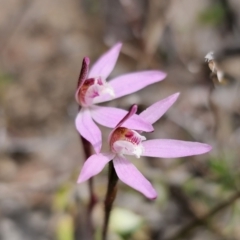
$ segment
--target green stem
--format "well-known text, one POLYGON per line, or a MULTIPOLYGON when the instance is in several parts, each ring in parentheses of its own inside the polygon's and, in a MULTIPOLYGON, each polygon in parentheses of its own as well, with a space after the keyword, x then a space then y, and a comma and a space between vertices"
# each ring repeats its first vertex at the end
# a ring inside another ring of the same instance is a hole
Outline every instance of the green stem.
POLYGON ((105 201, 105 212, 103 228, 102 235, 102 240, 107 240, 107 234, 109 222, 110 214, 111 214, 112 206, 116 196, 117 192, 117 187, 118 177, 116 173, 115 169, 113 165, 113 161, 110 161, 109 164, 109 169, 108 182, 108 186, 105 201))

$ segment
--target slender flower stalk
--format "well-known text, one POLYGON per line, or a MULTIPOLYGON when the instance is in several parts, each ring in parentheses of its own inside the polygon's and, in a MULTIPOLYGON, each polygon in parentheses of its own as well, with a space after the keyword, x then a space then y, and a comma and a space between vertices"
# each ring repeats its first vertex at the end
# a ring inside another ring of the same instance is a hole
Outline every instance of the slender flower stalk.
POLYGON ((108 182, 108 186, 105 200, 104 204, 105 210, 104 221, 102 233, 102 240, 106 240, 107 236, 107 232, 108 228, 110 215, 112 208, 113 203, 115 199, 117 192, 117 187, 118 177, 115 170, 113 163, 112 161, 108 163, 109 167, 108 182))
MULTIPOLYGON (((166 74, 160 71, 155 70, 138 72, 125 74, 117 77, 108 82, 106 80, 115 66, 118 57, 122 46, 122 43, 118 43, 112 47, 112 48, 99 58, 89 71, 90 61, 88 57, 84 57, 82 67, 75 96, 77 103, 82 107, 78 114, 75 121, 76 127, 78 131, 85 139, 91 143, 96 153, 100 152, 102 141, 101 130, 96 126, 95 122, 107 127, 113 128, 117 125, 118 121, 126 115, 126 111, 119 109, 96 106, 95 104, 104 102, 124 96, 137 91, 151 84, 155 83, 164 79, 166 74)), ((153 131, 152 125, 142 120, 138 115, 134 115, 132 118, 125 122, 125 127, 133 128, 137 130, 143 130, 147 132, 153 131)))

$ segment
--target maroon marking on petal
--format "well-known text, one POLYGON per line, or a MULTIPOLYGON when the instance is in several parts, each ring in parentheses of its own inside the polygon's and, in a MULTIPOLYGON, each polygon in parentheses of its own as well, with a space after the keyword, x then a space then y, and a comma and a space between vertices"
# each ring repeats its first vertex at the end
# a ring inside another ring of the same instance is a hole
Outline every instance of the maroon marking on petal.
POLYGON ((82 64, 81 70, 80 73, 78 80, 77 89, 79 89, 82 85, 87 77, 89 68, 90 60, 88 57, 84 57, 82 64))
POLYGON ((104 85, 102 80, 100 76, 97 80, 98 85, 104 85))
POLYGON ((126 133, 125 136, 125 137, 129 138, 133 137, 134 133, 130 131, 126 133))
POLYGON ((119 127, 111 134, 110 141, 110 146, 112 150, 114 142, 121 140, 125 141, 130 142, 135 145, 137 145, 141 143, 142 139, 138 136, 135 135, 134 131, 123 127, 119 127))
POLYGON ((99 97, 99 93, 95 91, 94 91, 92 95, 90 96, 93 98, 97 97, 98 95, 99 97))
POLYGON ((79 103, 85 103, 85 95, 89 87, 93 85, 95 81, 95 79, 93 78, 91 78, 84 81, 84 82, 78 90, 77 89, 76 97, 79 103))
POLYGON ((121 126, 124 122, 137 112, 137 108, 138 108, 136 104, 134 104, 130 109, 129 111, 125 116, 117 125, 115 128, 117 128, 121 126))

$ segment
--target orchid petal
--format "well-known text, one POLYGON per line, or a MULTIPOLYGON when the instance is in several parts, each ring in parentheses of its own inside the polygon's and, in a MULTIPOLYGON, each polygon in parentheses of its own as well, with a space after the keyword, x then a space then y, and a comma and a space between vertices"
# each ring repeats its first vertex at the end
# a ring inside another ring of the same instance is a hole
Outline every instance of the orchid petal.
POLYGON ((98 153, 100 154, 95 154, 89 157, 85 162, 82 169, 77 181, 79 183, 83 182, 96 175, 101 172, 104 167, 107 163, 113 159, 115 154, 111 153, 98 153))
MULTIPOLYGON (((153 71, 145 71, 133 73, 122 75, 113 79, 113 80, 109 81, 109 85, 113 88, 115 95, 115 99, 129 94, 137 91, 151 84, 158 82, 162 80, 166 77, 166 73, 159 71, 151 70, 153 71)), ((111 100, 110 97, 105 96, 101 96, 103 97, 98 99, 98 103, 107 101, 111 100)))
MULTIPOLYGON (((101 125, 111 128, 115 128, 121 120, 125 117, 128 112, 124 110, 116 108, 111 107, 93 106, 91 108, 91 114, 94 120, 101 125)), ((145 121, 140 117, 138 115, 134 114, 128 119, 124 122, 122 126, 131 129, 144 131, 146 132, 150 132, 154 130, 151 124, 146 121, 145 121)))
POLYGON ((143 176, 135 166, 122 156, 116 156, 113 161, 114 167, 116 172, 118 176, 121 181, 145 195, 147 198, 154 199, 157 197, 157 194, 151 183, 143 176))
POLYGON ((91 117, 90 110, 87 108, 82 108, 78 114, 76 118, 75 123, 77 129, 81 136, 83 137, 92 144, 97 154, 98 153, 99 153, 101 149, 102 142, 101 135, 101 131, 93 121, 91 117))
MULTIPOLYGON (((143 149, 143 148, 140 142, 140 144, 135 144, 130 141, 122 140, 116 140, 112 145, 112 151, 117 153, 121 155, 135 155, 138 159, 142 155, 143 149)), ((131 131, 135 133, 134 136, 136 138, 141 142, 142 140, 146 140, 146 138, 135 131, 131 130, 131 131)), ((131 140, 130 138, 129 140, 131 140)))
POLYGON ((105 79, 109 76, 113 69, 115 65, 121 49, 122 45, 122 43, 118 43, 113 46, 113 47, 100 57, 90 70, 88 78, 103 77, 101 78, 105 79))
POLYGON ((168 109, 172 106, 179 96, 180 93, 176 93, 166 98, 155 103, 139 114, 143 119, 152 124, 156 122, 159 118, 161 118, 168 109))
POLYGON ((172 158, 189 156, 203 154, 209 152, 212 148, 210 145, 202 143, 176 140, 166 139, 157 139, 155 140, 149 140, 142 142, 142 145, 144 149, 142 156, 156 157, 165 158, 172 158))

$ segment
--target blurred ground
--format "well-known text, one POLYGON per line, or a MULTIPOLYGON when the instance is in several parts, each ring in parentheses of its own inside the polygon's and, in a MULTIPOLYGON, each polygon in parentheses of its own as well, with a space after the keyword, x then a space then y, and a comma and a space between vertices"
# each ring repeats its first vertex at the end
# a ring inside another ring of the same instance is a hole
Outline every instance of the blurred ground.
MULTIPOLYGON (((124 217, 132 219, 133 228, 126 230, 113 225, 110 239, 168 240, 176 239, 203 240, 201 239, 221 240, 240 239, 240 211, 239 192, 240 174, 239 170, 240 122, 239 82, 240 74, 240 0, 182 0, 178 1, 142 0, 33 0, 0 0, 0 187, 0 240, 88 239, 86 223, 86 209, 88 197, 87 184, 76 185, 76 180, 84 159, 79 138, 74 126, 74 121, 77 111, 74 95, 83 56, 89 56, 93 61, 117 41, 124 42, 123 51, 111 76, 142 69, 160 69, 168 73, 166 80, 137 93, 106 104, 128 109, 131 104, 136 103, 143 109, 156 101, 176 92, 181 92, 179 100, 155 126, 155 132, 147 135, 151 138, 171 138, 206 142, 213 146, 213 150, 210 154, 182 159, 146 159, 142 161, 132 159, 138 167, 152 182, 159 192, 159 198, 154 202, 148 201, 138 193, 121 184, 115 205, 123 210, 115 222, 125 221, 124 217), (225 84, 221 84, 215 76, 210 76, 211 72, 203 57, 210 51, 216 52, 216 61, 224 75, 225 84), (137 214, 131 218, 126 214, 137 214)), ((106 190, 106 171, 97 177, 96 190, 101 203, 106 190)), ((101 204, 94 211, 94 225, 97 230, 101 225, 101 204)), ((109 130, 104 129, 104 135, 108 136, 109 130)))

